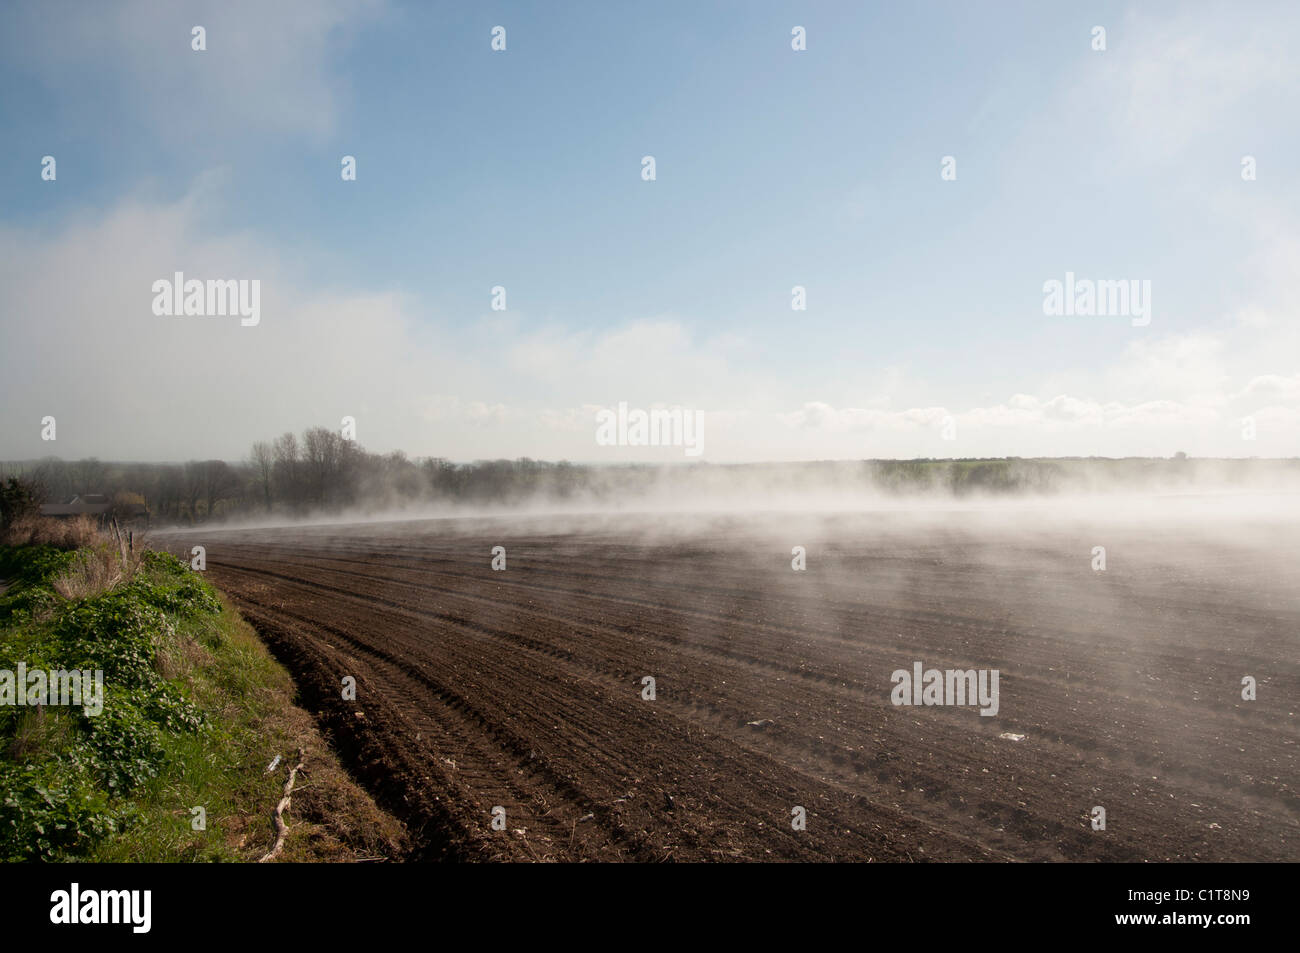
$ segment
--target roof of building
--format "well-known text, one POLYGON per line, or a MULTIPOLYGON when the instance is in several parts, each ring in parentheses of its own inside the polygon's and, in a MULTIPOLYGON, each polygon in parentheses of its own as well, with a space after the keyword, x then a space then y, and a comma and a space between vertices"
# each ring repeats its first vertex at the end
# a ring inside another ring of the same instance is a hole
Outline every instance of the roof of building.
POLYGON ((74 502, 66 504, 45 504, 40 506, 40 514, 44 516, 94 515, 102 515, 111 509, 111 503, 92 503, 74 502))

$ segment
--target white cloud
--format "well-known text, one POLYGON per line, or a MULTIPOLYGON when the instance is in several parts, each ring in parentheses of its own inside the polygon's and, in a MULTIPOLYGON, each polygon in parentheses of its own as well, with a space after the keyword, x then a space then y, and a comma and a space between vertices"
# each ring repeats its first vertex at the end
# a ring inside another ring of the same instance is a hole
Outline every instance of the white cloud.
POLYGON ((581 331, 517 314, 481 326, 448 316, 440 322, 416 319, 414 303, 386 290, 321 287, 299 272, 311 266, 248 234, 214 235, 205 222, 227 184, 217 175, 205 177, 186 198, 168 205, 131 200, 102 215, 83 218, 54 235, 0 227, 0 303, 6 347, 0 353, 0 459, 40 456, 164 459, 243 455, 252 441, 354 415, 363 446, 464 459, 491 456, 584 460, 637 458, 639 447, 611 455, 594 443, 595 409, 625 400, 632 406, 678 405, 706 412, 706 460, 1153 453, 1294 455, 1300 447, 1300 373, 1296 354, 1271 347, 1263 332, 1194 332, 1136 341, 1107 366, 1081 373, 1069 389, 1040 392, 1029 367, 1021 380, 996 381, 1006 399, 975 404, 948 393, 940 400, 890 401, 891 394, 925 392, 895 367, 871 376, 885 390, 854 404, 827 401, 827 382, 817 368, 772 369, 754 358, 760 343, 733 336, 700 336, 683 320, 666 315, 581 331), (257 278, 263 283, 262 323, 242 328, 237 318, 156 317, 151 311, 153 281, 179 271, 196 278, 257 278), (1243 447, 1238 423, 1248 413, 1258 420, 1259 440, 1243 447), (57 444, 41 442, 39 422, 48 413, 60 421, 57 444), (957 441, 941 440, 940 424, 950 414, 957 423, 957 441), (1273 352, 1276 367, 1261 364, 1258 355, 1273 352))
POLYGON ((1269 25, 1273 17, 1206 17, 1203 9, 1192 7, 1171 14, 1163 9, 1158 17, 1134 10, 1108 32, 1109 48, 1090 59, 1090 77, 1077 92, 1080 102, 1105 103, 1113 134, 1146 160, 1164 162, 1183 156, 1189 147, 1210 138, 1218 138, 1245 121, 1262 99, 1279 88, 1296 87, 1297 55, 1289 37, 1294 35, 1294 10, 1273 8, 1279 18, 1269 25))
POLYGON ((1141 338, 1128 345, 1108 375, 1109 391, 1128 399, 1173 399, 1212 404, 1222 402, 1229 377, 1224 368, 1224 342, 1215 336, 1202 331, 1155 338, 1141 338))

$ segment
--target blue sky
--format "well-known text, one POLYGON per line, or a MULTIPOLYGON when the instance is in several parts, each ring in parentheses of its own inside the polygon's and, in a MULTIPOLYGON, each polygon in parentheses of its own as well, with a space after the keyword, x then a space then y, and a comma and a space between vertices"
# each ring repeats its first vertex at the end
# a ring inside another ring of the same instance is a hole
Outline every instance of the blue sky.
POLYGON ((353 415, 366 447, 465 458, 680 459, 680 449, 596 447, 593 414, 602 405, 683 406, 706 413, 705 459, 1100 454, 1294 455, 1300 446, 1300 343, 1295 314, 1300 12, 1292 4, 1030 3, 395 4, 337 0, 317 4, 159 3, 9 5, 0 15, 0 278, 4 348, 0 458, 44 455, 153 459, 242 455, 251 441, 353 415), (195 278, 260 278, 265 305, 256 329, 220 317, 161 318, 150 313, 150 282, 180 269, 195 278), (1043 315, 1043 283, 1065 276, 1151 281, 1152 321, 1043 315), (111 340, 137 369, 123 386, 93 349, 69 361, 67 340, 111 340), (57 445, 39 440, 44 414, 59 416, 57 445), (342 155, 357 157, 357 181, 339 179, 342 155), (40 180, 41 156, 57 157, 57 181, 40 180), (807 287, 808 310, 791 311, 792 286, 807 287), (494 285, 507 288, 508 311, 489 309, 494 285), (641 181, 641 156, 655 156, 657 180, 641 181), (207 50, 190 49, 192 25, 206 27, 207 50), (490 50, 490 30, 506 27, 507 51, 490 50), (1242 181, 1242 156, 1256 157, 1258 179, 1242 181), (806 27, 807 51, 790 49, 794 25, 806 27), (956 181, 939 178, 943 156, 956 157, 956 181), (1093 26, 1106 27, 1106 50, 1092 49, 1093 26))

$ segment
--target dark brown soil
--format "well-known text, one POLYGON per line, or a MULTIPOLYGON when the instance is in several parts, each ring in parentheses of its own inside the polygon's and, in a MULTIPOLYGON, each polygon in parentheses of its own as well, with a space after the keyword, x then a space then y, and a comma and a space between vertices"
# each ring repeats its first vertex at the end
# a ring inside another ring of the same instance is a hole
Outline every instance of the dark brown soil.
POLYGON ((943 515, 923 522, 885 516, 665 522, 639 519, 575 521, 564 533, 535 520, 440 521, 247 531, 191 531, 165 539, 177 553, 205 544, 209 574, 292 669, 302 694, 352 768, 382 804, 406 821, 421 858, 528 860, 1016 860, 1031 861, 1300 860, 1300 539, 1265 526, 1212 532, 1167 525, 1132 529, 1059 523, 1039 531, 943 515), (983 718, 975 707, 894 706, 890 675, 919 661, 926 667, 1000 670, 1000 712, 983 718), (808 571, 791 571, 793 545, 808 547, 808 571), (351 674, 359 683, 356 702, 341 700, 341 680, 351 674), (1090 568, 1092 546, 1107 546, 1107 571, 1090 568), (507 549, 508 569, 492 572, 490 550, 507 549), (1257 679, 1259 699, 1242 701, 1241 679, 1257 679), (1106 831, 1091 829, 1092 807, 1106 809, 1106 831), (806 808, 807 830, 791 829, 795 806, 806 808), (656 700, 641 699, 646 675, 656 678, 656 700), (495 805, 507 812, 504 832, 490 826, 495 805))

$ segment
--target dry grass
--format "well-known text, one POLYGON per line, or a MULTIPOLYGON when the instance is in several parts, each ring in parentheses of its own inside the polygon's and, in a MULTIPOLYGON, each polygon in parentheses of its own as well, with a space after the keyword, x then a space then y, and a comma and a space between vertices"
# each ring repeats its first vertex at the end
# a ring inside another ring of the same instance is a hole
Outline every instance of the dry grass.
POLYGON ((140 562, 143 545, 133 553, 128 550, 125 540, 101 529, 96 520, 89 516, 77 516, 65 519, 28 515, 15 520, 0 536, 0 544, 15 546, 30 545, 46 545, 67 550, 80 550, 70 567, 49 581, 57 593, 66 599, 73 600, 93 597, 131 579, 140 562))
POLYGON ((29 515, 20 517, 4 530, 0 543, 13 546, 30 545, 48 545, 63 549, 75 549, 93 544, 102 538, 95 520, 88 516, 77 516, 65 519, 29 515))
POLYGON ((183 678, 190 682, 193 671, 214 664, 214 654, 197 642, 189 631, 176 631, 174 639, 165 640, 155 655, 155 668, 162 677, 169 680, 183 678))
POLYGON ((76 600, 94 597, 130 580, 140 563, 141 553, 129 554, 109 542, 101 542, 96 546, 82 550, 68 569, 51 580, 51 585, 57 593, 66 599, 76 600))

